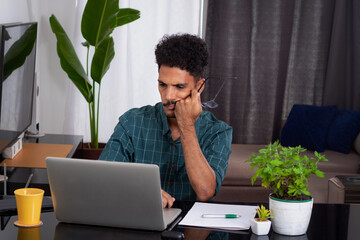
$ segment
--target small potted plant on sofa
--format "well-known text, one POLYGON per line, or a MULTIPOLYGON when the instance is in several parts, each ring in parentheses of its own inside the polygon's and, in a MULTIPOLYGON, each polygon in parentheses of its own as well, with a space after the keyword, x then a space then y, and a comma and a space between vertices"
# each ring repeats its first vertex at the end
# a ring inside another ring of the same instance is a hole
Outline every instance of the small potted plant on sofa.
POLYGON ((311 174, 314 174, 319 177, 324 177, 324 173, 318 169, 317 164, 321 161, 327 161, 326 157, 316 152, 315 157, 309 158, 301 153, 307 151, 300 146, 294 147, 284 147, 277 141, 260 150, 258 155, 252 154, 248 160, 251 166, 251 171, 257 168, 255 173, 251 180, 253 184, 259 176, 262 180, 261 185, 266 188, 271 188, 273 192, 269 197, 269 208, 271 209, 273 218, 272 221, 273 230, 278 233, 286 235, 301 235, 306 233, 310 219, 312 210, 313 200, 308 190, 308 181, 311 174))
POLYGON ((266 209, 266 207, 262 205, 256 209, 258 216, 258 218, 255 218, 251 220, 251 228, 253 233, 257 235, 267 235, 270 229, 271 225, 271 221, 269 221, 269 218, 272 218, 271 214, 271 210, 266 209))

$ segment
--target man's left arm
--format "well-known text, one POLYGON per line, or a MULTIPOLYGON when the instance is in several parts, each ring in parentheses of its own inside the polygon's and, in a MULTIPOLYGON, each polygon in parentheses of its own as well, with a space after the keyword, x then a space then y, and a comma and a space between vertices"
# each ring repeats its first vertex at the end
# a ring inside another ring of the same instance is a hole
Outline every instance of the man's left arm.
POLYGON ((185 164, 188 177, 191 185, 197 196, 200 201, 206 201, 213 197, 215 193, 216 185, 216 176, 214 171, 209 164, 206 159, 201 150, 197 138, 196 133, 195 129, 188 129, 181 134, 181 142, 183 150, 185 164))
POLYGON ((201 110, 200 95, 196 91, 192 91, 191 97, 177 103, 176 109, 177 115, 176 115, 178 122, 180 133, 180 137, 183 150, 185 164, 188 177, 191 185, 197 196, 200 201, 206 201, 212 198, 216 194, 217 180, 217 175, 212 167, 204 155, 200 147, 196 133, 195 125, 194 123, 201 113, 202 109, 201 110))

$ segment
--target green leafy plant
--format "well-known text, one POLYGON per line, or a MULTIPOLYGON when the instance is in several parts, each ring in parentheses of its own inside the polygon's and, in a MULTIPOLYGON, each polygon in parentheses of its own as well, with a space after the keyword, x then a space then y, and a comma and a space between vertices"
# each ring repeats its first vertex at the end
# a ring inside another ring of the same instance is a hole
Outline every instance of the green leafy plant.
POLYGON ((260 150, 257 156, 253 153, 246 162, 250 162, 252 172, 256 167, 257 169, 251 180, 252 184, 253 184, 259 176, 262 180, 262 187, 273 189, 273 196, 277 198, 291 200, 300 200, 308 198, 310 194, 308 190, 308 181, 311 174, 314 174, 319 177, 324 177, 324 173, 318 169, 317 164, 321 161, 327 161, 324 155, 322 155, 315 151, 315 156, 309 159, 306 155, 300 154, 306 151, 306 149, 300 146, 294 147, 285 147, 280 144, 278 140, 265 148, 260 150))
POLYGON ((258 216, 258 221, 264 221, 269 220, 267 219, 274 217, 272 216, 271 215, 271 210, 266 209, 266 207, 262 205, 256 209, 258 216))
POLYGON ((67 34, 55 16, 53 15, 49 18, 51 28, 57 39, 57 51, 62 69, 66 72, 68 76, 83 95, 89 106, 89 114, 91 138, 91 148, 98 148, 99 105, 99 101, 101 85, 101 80, 109 68, 115 54, 114 47, 114 41, 111 34, 115 28, 127 24, 140 18, 140 11, 129 8, 119 9, 119 0, 88 0, 82 15, 81 28, 82 35, 86 41, 81 44, 87 48, 86 71, 84 69, 67 34), (90 74, 92 81, 89 78, 89 53, 90 47, 94 48, 94 53, 92 58, 90 74))

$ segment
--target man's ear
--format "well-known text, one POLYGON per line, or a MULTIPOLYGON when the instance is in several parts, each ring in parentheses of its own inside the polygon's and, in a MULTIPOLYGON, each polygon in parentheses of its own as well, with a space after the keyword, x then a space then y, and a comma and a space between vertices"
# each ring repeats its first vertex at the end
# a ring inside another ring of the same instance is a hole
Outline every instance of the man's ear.
POLYGON ((205 83, 203 82, 205 82, 205 78, 201 78, 201 79, 197 81, 196 87, 197 87, 199 93, 201 94, 203 91, 205 87, 205 83))

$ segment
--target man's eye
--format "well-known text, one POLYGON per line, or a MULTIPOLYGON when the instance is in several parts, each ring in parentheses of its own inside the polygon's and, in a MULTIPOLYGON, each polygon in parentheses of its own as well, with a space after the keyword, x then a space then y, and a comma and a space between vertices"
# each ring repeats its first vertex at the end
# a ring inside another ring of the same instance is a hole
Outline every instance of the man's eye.
POLYGON ((163 83, 159 83, 160 88, 161 87, 165 87, 167 85, 163 83))
POLYGON ((182 85, 177 85, 176 87, 179 89, 181 89, 186 88, 182 85))

